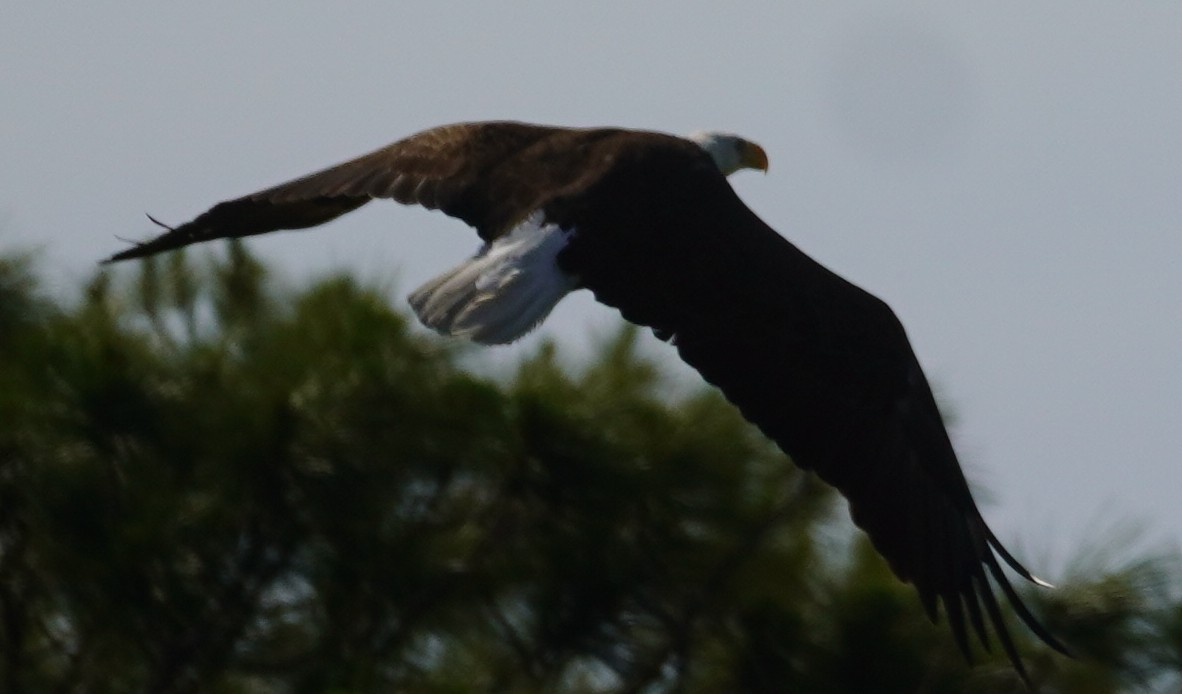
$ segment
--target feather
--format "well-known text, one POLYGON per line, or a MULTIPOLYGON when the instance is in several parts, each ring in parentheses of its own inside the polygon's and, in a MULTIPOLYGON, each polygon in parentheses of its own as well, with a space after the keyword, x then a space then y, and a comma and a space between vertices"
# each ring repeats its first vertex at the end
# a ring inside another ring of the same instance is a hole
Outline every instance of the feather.
POLYGON ((560 300, 577 286, 576 280, 558 268, 556 256, 568 243, 570 234, 555 225, 545 223, 541 215, 536 212, 502 237, 485 246, 475 257, 427 282, 409 296, 409 303, 422 323, 442 334, 466 338, 482 344, 501 344, 515 341, 541 323, 560 300))

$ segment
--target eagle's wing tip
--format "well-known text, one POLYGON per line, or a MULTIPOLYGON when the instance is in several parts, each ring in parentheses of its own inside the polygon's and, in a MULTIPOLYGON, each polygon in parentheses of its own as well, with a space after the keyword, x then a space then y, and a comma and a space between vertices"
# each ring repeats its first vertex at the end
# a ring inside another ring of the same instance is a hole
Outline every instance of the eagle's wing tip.
POLYGON ((149 213, 145 213, 145 215, 151 222, 160 227, 170 232, 175 230, 175 227, 171 226, 160 221, 154 217, 149 213))
POLYGON ((123 237, 117 236, 115 238, 120 241, 126 243, 131 244, 131 248, 115 253, 104 259, 100 260, 98 264, 103 266, 108 265, 124 260, 136 257, 146 243, 123 237))
POLYGON ((1032 583, 1043 588, 1052 589, 1056 589, 1055 585, 1035 575, 1030 574, 1029 578, 1032 583))
MULTIPOLYGON (((100 266, 109 265, 124 260, 131 259, 145 255, 144 248, 151 242, 145 241, 139 241, 119 236, 114 237, 120 241, 126 243, 131 244, 131 248, 118 252, 98 262, 100 266)), ((162 228, 167 232, 175 231, 175 227, 171 226, 160 221, 154 217, 149 212, 144 215, 154 224, 162 228)))
POLYGON ((98 261, 99 266, 106 266, 144 256, 145 254, 139 252, 138 245, 137 247, 117 253, 98 261))

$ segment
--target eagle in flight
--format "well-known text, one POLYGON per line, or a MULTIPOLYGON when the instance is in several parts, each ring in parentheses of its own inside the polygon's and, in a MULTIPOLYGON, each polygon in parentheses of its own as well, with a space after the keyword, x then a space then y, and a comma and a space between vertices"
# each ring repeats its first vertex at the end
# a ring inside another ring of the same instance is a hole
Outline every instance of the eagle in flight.
POLYGON ((935 621, 941 603, 956 641, 968 658, 970 628, 988 649, 987 620, 1022 679, 1029 681, 991 586, 991 579, 1007 598, 1018 618, 1052 649, 1067 652, 1022 602, 1000 565, 1002 561, 1024 579, 1044 586, 1003 547, 977 508, 926 379, 899 320, 884 302, 820 265, 767 225, 739 199, 726 177, 744 168, 767 170, 767 154, 758 146, 734 135, 705 132, 682 138, 660 133, 610 128, 574 129, 509 122, 453 124, 423 131, 366 155, 271 188, 217 204, 193 220, 110 257, 109 262, 142 257, 209 240, 318 226, 380 197, 439 210, 472 226, 484 242, 478 254, 413 291, 409 301, 422 322, 436 331, 486 344, 509 343, 533 329, 568 292, 583 288, 631 322, 649 327, 803 468, 814 472, 848 498, 851 515, 900 578, 914 585, 929 616, 935 621))

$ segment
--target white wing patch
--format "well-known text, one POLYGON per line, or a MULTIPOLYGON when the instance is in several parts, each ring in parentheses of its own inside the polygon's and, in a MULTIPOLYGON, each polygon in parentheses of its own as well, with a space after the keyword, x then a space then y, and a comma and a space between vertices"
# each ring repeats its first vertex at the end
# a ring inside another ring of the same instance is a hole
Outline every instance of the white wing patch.
POLYGON ((409 302, 422 323, 441 334, 465 338, 483 344, 505 344, 520 338, 542 322, 561 299, 577 286, 577 278, 564 273, 557 264, 556 256, 567 244, 572 233, 545 222, 541 212, 535 212, 504 236, 484 246, 475 257, 427 282, 409 296, 409 302))

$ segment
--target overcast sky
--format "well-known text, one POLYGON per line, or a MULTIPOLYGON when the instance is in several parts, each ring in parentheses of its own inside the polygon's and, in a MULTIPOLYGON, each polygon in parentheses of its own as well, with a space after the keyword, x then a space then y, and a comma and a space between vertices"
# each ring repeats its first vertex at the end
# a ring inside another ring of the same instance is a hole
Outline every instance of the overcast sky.
MULTIPOLYGON (((338 162, 429 126, 460 120, 507 118, 570 125, 621 125, 683 133, 702 128, 731 130, 763 144, 772 159, 769 174, 742 173, 731 179, 742 197, 767 222, 820 261, 889 302, 901 316, 929 376, 957 414, 955 437, 969 478, 989 492, 984 514, 1036 571, 1054 579, 1064 552, 1113 522, 1141 521, 1154 542, 1174 542, 1182 530, 1182 309, 1182 3, 1172 2, 713 2, 475 3, 309 2, 7 2, 0 23, 0 249, 39 247, 47 281, 68 296, 124 238, 153 234, 143 212, 179 224, 217 202, 338 162)), ((276 234, 250 244, 292 280, 341 269, 396 282, 400 295, 475 250, 477 240, 459 221, 387 203, 371 206, 319 231, 276 234)), ((584 345, 619 323, 614 313, 584 298, 562 303, 546 329, 569 345, 584 345)))

